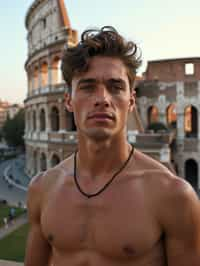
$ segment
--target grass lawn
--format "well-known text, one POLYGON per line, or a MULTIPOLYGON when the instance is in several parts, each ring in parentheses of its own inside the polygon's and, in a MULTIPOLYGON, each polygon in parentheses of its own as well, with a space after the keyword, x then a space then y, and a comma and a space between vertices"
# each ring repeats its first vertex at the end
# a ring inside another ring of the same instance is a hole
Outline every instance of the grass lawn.
MULTIPOLYGON (((8 218, 9 214, 9 211, 12 206, 5 205, 1 204, 0 207, 0 227, 3 226, 3 218, 6 217, 8 218)), ((24 209, 18 207, 14 207, 15 211, 15 217, 17 217, 24 213, 24 209)))
POLYGON ((28 224, 25 224, 18 229, 1 240, 0 241, 0 259, 5 260, 9 260, 19 262, 23 262, 24 260, 26 243, 28 231, 28 227, 29 228, 28 224))

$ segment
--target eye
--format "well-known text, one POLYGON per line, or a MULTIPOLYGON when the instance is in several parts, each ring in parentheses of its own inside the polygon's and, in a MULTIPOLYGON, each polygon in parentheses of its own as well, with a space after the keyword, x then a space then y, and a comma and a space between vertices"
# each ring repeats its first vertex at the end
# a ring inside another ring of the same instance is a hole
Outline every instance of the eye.
POLYGON ((90 91, 94 90, 95 86, 94 88, 94 85, 83 85, 85 86, 80 86, 79 89, 85 91, 90 91))
POLYGON ((114 84, 110 84, 110 88, 112 91, 113 92, 118 93, 124 89, 122 85, 120 84, 116 84, 118 83, 114 84))

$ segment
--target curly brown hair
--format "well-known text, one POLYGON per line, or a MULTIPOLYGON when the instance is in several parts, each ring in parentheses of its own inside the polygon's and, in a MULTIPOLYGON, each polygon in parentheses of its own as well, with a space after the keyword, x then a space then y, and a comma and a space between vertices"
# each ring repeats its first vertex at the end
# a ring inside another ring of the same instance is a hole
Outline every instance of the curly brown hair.
POLYGON ((100 29, 89 29, 83 32, 81 36, 81 41, 74 47, 64 49, 61 68, 64 79, 71 92, 71 85, 74 75, 88 71, 90 59, 95 56, 105 56, 118 58, 122 60, 127 69, 128 78, 129 78, 130 87, 132 89, 135 78, 137 70, 141 63, 141 52, 138 56, 138 46, 134 42, 130 41, 126 41, 116 30, 116 29, 110 26, 105 26, 100 29))

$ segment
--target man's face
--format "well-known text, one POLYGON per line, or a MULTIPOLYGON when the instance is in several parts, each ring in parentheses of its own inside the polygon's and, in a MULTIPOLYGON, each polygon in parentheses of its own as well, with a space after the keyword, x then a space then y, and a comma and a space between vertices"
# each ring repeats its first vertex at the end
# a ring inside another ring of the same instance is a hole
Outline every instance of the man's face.
POLYGON ((120 59, 100 56, 95 56, 90 61, 89 68, 87 72, 75 75, 72 81, 72 95, 66 94, 66 106, 68 110, 74 113, 74 117, 78 132, 93 139, 100 140, 107 139, 120 133, 124 134, 126 127, 128 113, 133 110, 135 102, 134 91, 131 92, 126 68, 120 59))

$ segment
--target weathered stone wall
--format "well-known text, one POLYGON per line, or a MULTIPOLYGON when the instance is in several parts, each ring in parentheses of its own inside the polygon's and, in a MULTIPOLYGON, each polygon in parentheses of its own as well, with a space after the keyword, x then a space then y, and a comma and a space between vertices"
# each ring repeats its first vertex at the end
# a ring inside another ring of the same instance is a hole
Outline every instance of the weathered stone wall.
POLYGON ((168 108, 171 104, 175 104, 177 117, 176 132, 176 149, 173 155, 173 157, 178 169, 178 173, 181 177, 185 177, 185 166, 187 161, 192 159, 196 162, 198 169, 198 186, 200 189, 200 160, 199 162, 200 154, 200 104, 200 58, 190 58, 186 59, 179 59, 164 60, 149 62, 146 73, 145 80, 141 82, 137 86, 137 92, 138 100, 137 98, 138 107, 144 127, 146 128, 149 124, 148 117, 148 111, 151 106, 158 108, 158 121, 168 126, 167 113, 168 108), (196 122, 196 135, 188 137, 184 129, 185 125, 186 109, 189 106, 195 109, 196 115, 195 114, 196 122), (185 63, 191 63, 194 67, 194 71, 193 75, 185 75, 185 63))
POLYGON ((159 80, 164 82, 181 81, 189 81, 196 80, 200 79, 200 58, 184 58, 182 59, 173 59, 165 60, 149 61, 147 69, 145 73, 145 79, 148 80, 159 80), (194 73, 191 75, 187 75, 185 72, 185 65, 190 63, 194 65, 194 73))

